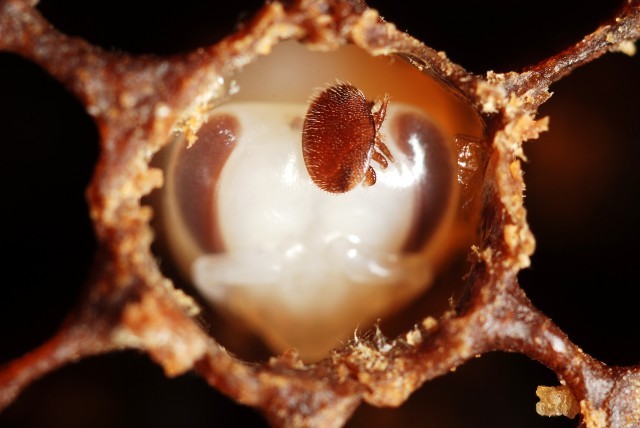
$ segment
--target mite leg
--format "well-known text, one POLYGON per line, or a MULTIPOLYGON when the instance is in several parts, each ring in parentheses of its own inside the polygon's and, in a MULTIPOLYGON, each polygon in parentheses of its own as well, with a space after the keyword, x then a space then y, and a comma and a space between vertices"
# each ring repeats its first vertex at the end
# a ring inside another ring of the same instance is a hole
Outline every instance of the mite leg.
POLYGON ((371 186, 375 184, 376 180, 376 174, 374 170, 371 166, 369 166, 365 174, 365 178, 363 182, 364 186, 371 186))
POLYGON ((372 159, 379 163, 383 168, 387 168, 388 167, 388 163, 386 158, 379 152, 375 150, 374 150, 372 154, 372 159))
POLYGON ((388 147, 382 141, 378 141, 375 145, 375 147, 383 153, 392 163, 396 161, 395 160, 388 147))
MULTIPOLYGON (((385 94, 383 98, 380 102, 379 108, 374 112, 372 112, 374 120, 376 133, 379 131, 386 116, 387 109, 388 103, 390 98, 388 94, 385 94)), ((376 103, 372 103, 372 108, 376 103)))
POLYGON ((381 138, 379 134, 375 139, 374 146, 374 147, 381 151, 392 163, 396 161, 395 160, 388 147, 384 143, 381 138))

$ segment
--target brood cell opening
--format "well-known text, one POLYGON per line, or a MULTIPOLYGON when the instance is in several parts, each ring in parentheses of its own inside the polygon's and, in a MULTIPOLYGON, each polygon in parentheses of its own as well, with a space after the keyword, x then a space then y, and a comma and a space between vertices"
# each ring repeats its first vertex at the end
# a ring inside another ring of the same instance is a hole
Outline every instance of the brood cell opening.
MULTIPOLYGON (((314 52, 294 42, 286 42, 227 79, 230 94, 211 110, 197 133, 195 143, 179 132, 161 156, 166 182, 161 195, 157 195, 155 227, 162 250, 193 291, 229 317, 247 326, 276 351, 297 347, 304 359, 321 359, 355 332, 391 315, 423 293, 452 266, 455 258, 463 260, 474 238, 477 214, 461 209, 469 189, 461 190, 457 165, 460 135, 475 135, 474 141, 482 141, 482 129, 472 110, 440 84, 397 57, 373 57, 357 47, 347 46, 332 52, 314 52), (335 127, 339 142, 333 137, 313 149, 322 155, 330 152, 327 168, 338 167, 365 143, 370 145, 353 165, 375 170, 375 183, 362 184, 364 173, 348 191, 332 193, 314 183, 303 155, 303 127, 312 97, 341 81, 361 91, 367 107, 359 110, 363 120, 352 121, 352 109, 336 115, 333 107, 325 109, 335 127), (371 136, 379 137, 387 150, 386 165, 373 153, 378 146, 371 136), (370 112, 375 133, 352 132, 354 127, 366 126, 370 112), (389 95, 384 116, 377 100, 389 95), (357 148, 343 146, 360 137, 357 148)), ((416 318, 402 325, 407 329, 416 318)), ((476 189, 481 180, 471 180, 476 189)), ((445 297, 438 308, 447 306, 445 297)), ((479 167, 471 176, 483 173, 479 167)))

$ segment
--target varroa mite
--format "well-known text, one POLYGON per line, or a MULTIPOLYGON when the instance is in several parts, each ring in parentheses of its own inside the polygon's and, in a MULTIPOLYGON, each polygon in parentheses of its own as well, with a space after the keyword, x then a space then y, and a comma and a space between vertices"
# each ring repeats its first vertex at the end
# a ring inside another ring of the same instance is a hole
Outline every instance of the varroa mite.
POLYGON ((338 83, 323 90, 312 100, 304 121, 302 135, 302 148, 305 165, 312 180, 319 188, 332 193, 343 193, 349 191, 364 180, 367 185, 373 185, 376 181, 376 174, 370 163, 372 159, 379 163, 385 169, 388 165, 388 160, 394 163, 394 159, 381 137, 380 128, 385 118, 389 97, 386 93, 376 110, 376 101, 367 100, 362 91, 350 84, 338 83))

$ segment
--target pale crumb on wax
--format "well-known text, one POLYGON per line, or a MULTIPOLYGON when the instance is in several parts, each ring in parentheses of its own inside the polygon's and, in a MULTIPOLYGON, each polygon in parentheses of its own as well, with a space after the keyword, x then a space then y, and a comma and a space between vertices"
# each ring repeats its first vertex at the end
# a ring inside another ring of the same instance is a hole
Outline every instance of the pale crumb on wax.
POLYGON ((201 310, 200 308, 194 299, 183 291, 179 289, 177 289, 171 284, 167 281, 165 283, 172 294, 181 307, 186 313, 189 317, 194 317, 200 314, 201 310))
POLYGON ((421 343, 422 341, 422 335, 418 328, 414 328, 413 330, 409 331, 406 335, 406 342, 411 346, 415 346, 421 343))
POLYGON ((629 56, 634 56, 637 50, 634 42, 629 40, 626 40, 619 43, 611 49, 615 52, 620 52, 629 56))
POLYGON ((542 416, 565 416, 572 419, 579 413, 580 407, 577 401, 567 387, 563 386, 537 386, 536 395, 541 399, 536 405, 536 412, 542 416))
POLYGON ((124 91, 119 96, 118 100, 122 108, 131 108, 135 106, 137 102, 137 98, 134 94, 130 92, 124 91))
POLYGON ((163 103, 158 103, 155 109, 155 113, 156 117, 161 119, 164 118, 168 117, 171 112, 170 108, 167 104, 163 103))
POLYGON ((120 347, 124 349, 128 348, 133 349, 144 349, 144 344, 142 340, 135 334, 129 329, 124 327, 117 327, 112 333, 111 340, 120 347))
POLYGON ((430 330, 436 327, 437 325, 437 321, 434 317, 428 316, 430 317, 425 318, 422 323, 424 328, 427 330, 430 330))

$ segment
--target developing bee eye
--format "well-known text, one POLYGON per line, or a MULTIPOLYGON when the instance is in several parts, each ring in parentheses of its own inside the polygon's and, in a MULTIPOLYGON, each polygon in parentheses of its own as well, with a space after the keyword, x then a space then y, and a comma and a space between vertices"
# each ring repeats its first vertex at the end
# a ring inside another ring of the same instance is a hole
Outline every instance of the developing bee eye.
POLYGON ((310 53, 296 45, 286 47, 297 51, 314 70, 317 78, 300 86, 300 93, 276 91, 277 82, 265 85, 265 75, 277 80, 282 73, 255 72, 236 76, 240 92, 215 108, 197 133, 197 142, 189 148, 185 137, 176 138, 165 166, 166 180, 162 205, 163 229, 177 266, 207 301, 240 319, 277 352, 294 346, 305 360, 320 358, 351 335, 358 326, 366 326, 411 300, 429 286, 451 247, 450 233, 455 227, 459 196, 450 121, 440 122, 406 94, 415 91, 415 85, 404 92, 392 84, 387 91, 361 76, 348 72, 355 57, 372 63, 367 69, 389 65, 353 49, 337 55, 310 53), (269 90, 260 95, 252 79, 260 79, 269 90))

